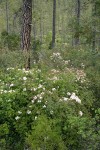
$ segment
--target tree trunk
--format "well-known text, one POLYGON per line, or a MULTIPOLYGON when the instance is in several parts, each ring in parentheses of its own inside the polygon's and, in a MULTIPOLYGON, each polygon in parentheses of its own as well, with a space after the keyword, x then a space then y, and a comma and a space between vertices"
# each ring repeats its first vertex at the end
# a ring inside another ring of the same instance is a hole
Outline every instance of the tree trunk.
POLYGON ((8 34, 9 32, 9 22, 8 19, 9 21, 8 14, 8 0, 6 0, 6 30, 8 34))
POLYGON ((76 27, 74 37, 74 45, 79 45, 80 41, 79 37, 80 39, 79 35, 80 37, 79 33, 80 23, 80 0, 77 0, 76 5, 75 11, 76 15, 76 24, 75 29, 76 27))
POLYGON ((32 0, 23 0, 23 13, 22 22, 23 20, 22 25, 22 35, 21 42, 22 48, 25 58, 25 67, 26 69, 30 69, 30 47, 31 33, 32 18, 32 0))
POLYGON ((51 46, 53 49, 55 45, 55 41, 56 29, 55 31, 56 25, 56 0, 53 0, 53 19, 52 32, 52 41, 51 46))
POLYGON ((96 5, 94 1, 92 11, 92 16, 93 20, 92 27, 93 28, 92 31, 92 50, 94 51, 96 47, 96 24, 95 20, 96 14, 96 5))

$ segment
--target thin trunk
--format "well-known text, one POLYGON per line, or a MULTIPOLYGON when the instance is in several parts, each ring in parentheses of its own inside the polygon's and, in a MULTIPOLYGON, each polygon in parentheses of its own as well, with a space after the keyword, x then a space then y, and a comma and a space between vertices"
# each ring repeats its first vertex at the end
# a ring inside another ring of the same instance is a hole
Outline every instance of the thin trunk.
POLYGON ((42 14, 40 17, 40 41, 42 44, 42 14))
POLYGON ((25 67, 26 69, 30 69, 30 47, 31 33, 32 18, 32 0, 23 0, 23 16, 22 20, 23 18, 22 27, 22 40, 21 38, 22 42, 21 40, 22 47, 23 53, 24 51, 25 61, 25 67))
POLYGON ((75 28, 76 32, 75 30, 74 41, 74 45, 79 45, 80 41, 79 37, 80 39, 79 35, 80 36, 79 32, 80 24, 80 0, 77 0, 76 5, 76 11, 75 9, 76 17, 76 30, 75 28))
POLYGON ((56 29, 56 0, 53 0, 53 19, 52 32, 52 42, 51 47, 54 48, 55 47, 55 43, 56 29))
POLYGON ((8 34, 9 32, 9 19, 8 16, 9 18, 8 13, 8 0, 6 0, 6 30, 8 34))
POLYGON ((93 27, 92 36, 92 50, 94 51, 96 47, 96 24, 95 20, 96 14, 96 5, 94 1, 92 11, 93 22, 92 27, 93 27))
MULTIPOLYGON (((35 50, 36 46, 36 42, 35 44, 36 38, 36 20, 34 16, 33 25, 33 35, 34 41, 33 50, 35 50)), ((35 11, 35 0, 33 0, 33 11, 35 11)))

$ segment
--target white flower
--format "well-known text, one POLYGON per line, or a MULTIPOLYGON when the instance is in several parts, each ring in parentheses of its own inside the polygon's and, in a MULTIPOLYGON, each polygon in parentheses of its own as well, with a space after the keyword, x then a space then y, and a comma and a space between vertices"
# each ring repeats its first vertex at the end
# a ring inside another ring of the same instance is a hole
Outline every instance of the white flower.
POLYGON ((32 108, 32 105, 30 105, 29 108, 32 108))
POLYGON ((51 79, 53 80, 57 80, 59 79, 55 76, 51 79))
POLYGON ((81 101, 76 95, 76 100, 75 98, 76 102, 81 103, 81 101))
POLYGON ((81 111, 79 111, 79 115, 82 116, 83 114, 83 112, 81 111))
POLYGON ((50 114, 53 114, 53 110, 52 111, 51 109, 50 114))
POLYGON ((26 70, 23 72, 28 73, 29 73, 29 70, 26 70))
POLYGON ((39 70, 38 68, 37 72, 41 72, 40 68, 39 70))
POLYGON ((37 118, 37 116, 35 116, 35 121, 37 118))
POLYGON ((11 70, 15 69, 11 67, 6 69, 8 70, 13 69, 11 70))
POLYGON ((66 101, 69 99, 65 97, 64 96, 63 100, 66 101))
POLYGON ((75 93, 71 93, 73 94, 70 96, 70 99, 74 99, 74 101, 76 97, 75 93))
POLYGON ((63 62, 66 64, 68 64, 70 62, 66 60, 66 61, 63 62))
POLYGON ((41 100, 38 100, 38 103, 41 103, 41 100))
POLYGON ((32 89, 35 91, 38 89, 36 88, 32 89))
POLYGON ((86 66, 82 63, 81 62, 81 67, 85 68, 84 67, 86 66))
POLYGON ((26 91, 26 88, 24 88, 23 91, 26 91))
POLYGON ((52 87, 52 91, 55 91, 57 89, 53 88, 52 87))
POLYGON ((30 102, 34 103, 36 101, 33 100, 30 102))
POLYGON ((25 68, 21 69, 24 71, 25 71, 25 68))
POLYGON ((14 85, 15 84, 10 84, 10 87, 13 87, 14 85))
POLYGON ((7 90, 4 90, 4 93, 7 93, 7 90))
POLYGON ((42 99, 42 96, 38 97, 41 99, 42 99))
POLYGON ((7 91, 10 93, 12 93, 12 90, 7 91))
POLYGON ((29 110, 27 110, 27 114, 31 114, 31 111, 29 110))
POLYGON ((67 92, 67 95, 70 96, 72 94, 69 92, 67 92))
POLYGON ((62 100, 63 99, 59 99, 60 103, 62 100))
POLYGON ((45 91, 45 88, 42 89, 45 91))
POLYGON ((52 94, 52 92, 50 91, 47 92, 50 94, 52 94))
POLYGON ((22 114, 22 112, 20 111, 18 111, 18 114, 22 114))
POLYGON ((24 82, 26 79, 27 81, 27 77, 23 77, 24 82))
POLYGON ((37 98, 37 96, 33 96, 35 97, 32 99, 36 100, 37 98))
POLYGON ((46 93, 42 92, 41 95, 44 95, 46 93))
POLYGON ((46 105, 43 105, 43 108, 46 108, 46 105))
POLYGON ((45 105, 46 104, 49 102, 45 101, 45 105))
POLYGON ((7 92, 11 93, 16 91, 15 90, 10 90, 7 92))
POLYGON ((81 103, 81 100, 78 98, 79 97, 74 94, 76 93, 72 93, 72 96, 71 94, 70 99, 74 100, 79 103, 81 103))
POLYGON ((9 102, 11 102, 10 98, 8 101, 9 102))
POLYGON ((43 85, 39 84, 38 87, 38 89, 43 87, 43 85))
POLYGON ((21 118, 18 116, 15 117, 16 121, 17 120, 21 118))

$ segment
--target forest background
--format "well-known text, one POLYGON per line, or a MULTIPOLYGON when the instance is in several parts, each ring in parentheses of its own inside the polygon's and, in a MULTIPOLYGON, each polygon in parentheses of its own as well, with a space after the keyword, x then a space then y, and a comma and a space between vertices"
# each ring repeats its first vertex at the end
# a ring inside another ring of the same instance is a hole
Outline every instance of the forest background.
POLYGON ((0 121, 0 150, 21 150, 25 149, 34 150, 85 150, 99 150, 100 144, 100 88, 100 0, 22 0, 0 0, 0 121), (25 16, 29 15, 25 22, 25 16), (27 27, 27 20, 29 26, 27 27))

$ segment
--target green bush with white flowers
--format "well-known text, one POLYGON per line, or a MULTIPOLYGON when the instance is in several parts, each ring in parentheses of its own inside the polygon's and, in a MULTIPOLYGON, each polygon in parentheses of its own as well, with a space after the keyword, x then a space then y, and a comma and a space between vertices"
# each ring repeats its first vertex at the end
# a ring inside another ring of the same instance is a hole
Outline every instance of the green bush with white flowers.
POLYGON ((86 149, 91 150, 97 150, 99 147, 99 132, 98 127, 96 124, 98 120, 100 110, 96 110, 96 118, 92 116, 91 108, 95 100, 94 96, 90 88, 90 82, 85 75, 84 71, 80 70, 76 70, 66 67, 63 72, 59 69, 38 69, 38 67, 34 67, 34 69, 29 70, 14 68, 7 68, 6 73, 1 72, 0 77, 0 138, 0 148, 3 150, 24 150, 22 149, 36 150, 82 150, 86 149))

